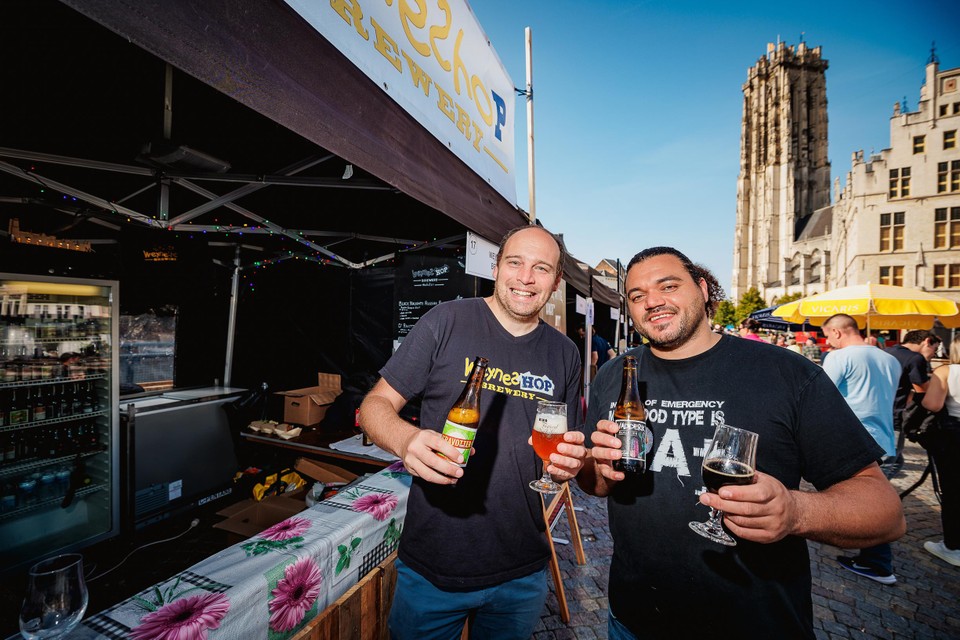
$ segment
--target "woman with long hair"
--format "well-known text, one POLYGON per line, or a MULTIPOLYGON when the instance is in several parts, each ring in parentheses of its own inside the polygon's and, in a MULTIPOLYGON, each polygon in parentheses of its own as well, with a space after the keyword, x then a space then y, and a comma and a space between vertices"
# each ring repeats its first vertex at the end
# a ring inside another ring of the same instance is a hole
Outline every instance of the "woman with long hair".
POLYGON ((939 541, 925 541, 924 548, 935 556, 955 566, 960 566, 960 340, 955 340, 951 343, 949 364, 937 368, 932 374, 926 394, 922 401, 923 407, 934 412, 946 408, 946 414, 940 416, 940 426, 930 432, 926 446, 935 466, 939 478, 942 496, 941 503, 941 518, 944 537, 939 541))

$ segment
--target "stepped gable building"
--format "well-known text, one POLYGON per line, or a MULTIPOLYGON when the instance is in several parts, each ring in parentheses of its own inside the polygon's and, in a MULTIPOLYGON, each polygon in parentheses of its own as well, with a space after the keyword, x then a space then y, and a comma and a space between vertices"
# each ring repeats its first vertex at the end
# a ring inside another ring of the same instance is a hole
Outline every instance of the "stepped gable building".
POLYGON ((815 215, 816 211, 830 205, 830 164, 828 159, 827 106, 825 72, 828 66, 819 47, 809 49, 803 41, 794 47, 779 42, 768 46, 767 54, 749 69, 747 82, 743 86, 744 96, 733 277, 730 295, 737 300, 749 287, 756 287, 767 301, 794 290, 809 294, 823 290, 829 263, 824 240, 829 231, 829 215, 815 215))
POLYGON ((936 55, 930 54, 916 111, 909 111, 906 104, 895 103, 890 121, 890 148, 865 158, 863 151, 854 151, 845 185, 835 182, 832 205, 830 200, 825 81, 826 60, 821 59, 820 48, 808 49, 802 42, 795 47, 768 44, 768 53, 750 70, 745 85, 733 274, 731 295, 736 301, 749 287, 756 287, 767 302, 774 303, 781 295, 799 292, 804 296, 839 287, 870 282, 920 288, 960 301, 960 67, 941 71, 936 55))
POLYGON ((935 54, 930 55, 916 111, 908 111, 905 104, 895 103, 890 121, 890 147, 868 158, 861 150, 852 153, 852 166, 834 206, 831 288, 868 282, 920 288, 960 302, 960 100, 960 67, 941 71, 935 54))

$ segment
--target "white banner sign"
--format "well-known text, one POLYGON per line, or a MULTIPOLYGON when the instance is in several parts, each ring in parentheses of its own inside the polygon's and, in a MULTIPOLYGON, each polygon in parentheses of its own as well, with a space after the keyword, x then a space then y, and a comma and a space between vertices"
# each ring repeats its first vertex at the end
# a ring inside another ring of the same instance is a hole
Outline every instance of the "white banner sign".
POLYGON ((515 86, 465 0, 286 0, 289 5, 433 135, 490 184, 512 204, 516 205, 514 146, 515 86))
POLYGON ((493 270, 496 264, 496 257, 499 250, 499 246, 472 232, 468 231, 466 237, 466 253, 465 270, 467 274, 494 280, 493 270))

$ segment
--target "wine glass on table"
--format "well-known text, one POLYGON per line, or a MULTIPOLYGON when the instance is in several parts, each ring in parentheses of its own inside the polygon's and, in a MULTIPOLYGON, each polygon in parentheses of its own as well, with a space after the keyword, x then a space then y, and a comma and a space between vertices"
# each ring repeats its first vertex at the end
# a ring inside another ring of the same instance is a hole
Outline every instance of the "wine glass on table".
POLYGON ((83 617, 88 604, 88 594, 83 575, 83 557, 79 554, 64 554, 38 562, 29 569, 26 595, 20 612, 19 623, 21 634, 26 640, 35 640, 63 636, 75 627, 83 617))
POLYGON ((532 441, 535 452, 543 462, 543 472, 541 478, 528 484, 533 489, 544 494, 554 494, 560 492, 562 487, 553 480, 547 470, 550 460, 550 455, 557 452, 557 445, 563 441, 563 435, 567 430, 566 404, 562 402, 539 400, 532 435, 532 441))
MULTIPOLYGON (((705 453, 702 465, 702 475, 704 485, 710 493, 717 493, 721 487, 729 485, 743 485, 753 483, 755 478, 755 465, 758 434, 727 425, 719 425, 716 430, 713 439, 705 453)), ((705 522, 690 522, 689 526, 697 533, 715 542, 729 546, 736 546, 736 542, 722 527, 723 511, 711 508, 709 519, 705 522)))

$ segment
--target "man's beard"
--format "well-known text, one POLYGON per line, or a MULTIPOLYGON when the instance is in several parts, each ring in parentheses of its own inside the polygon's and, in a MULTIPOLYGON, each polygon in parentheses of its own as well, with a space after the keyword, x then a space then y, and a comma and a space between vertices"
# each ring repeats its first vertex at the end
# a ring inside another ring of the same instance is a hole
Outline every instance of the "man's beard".
POLYGON ((644 335, 653 347, 666 351, 674 350, 686 344, 694 335, 706 316, 706 312, 702 303, 695 303, 682 313, 678 313, 679 325, 673 334, 657 339, 645 334, 644 335))

